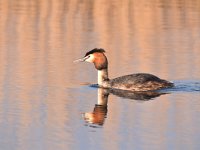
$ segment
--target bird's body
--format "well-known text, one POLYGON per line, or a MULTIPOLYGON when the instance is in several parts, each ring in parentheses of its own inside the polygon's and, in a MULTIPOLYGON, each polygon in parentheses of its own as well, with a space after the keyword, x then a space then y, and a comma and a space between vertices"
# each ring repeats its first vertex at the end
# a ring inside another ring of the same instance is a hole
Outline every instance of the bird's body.
POLYGON ((95 67, 98 71, 98 83, 99 87, 108 88, 119 89, 123 90, 136 91, 148 91, 157 90, 165 88, 169 88, 174 86, 175 85, 171 82, 161 79, 154 75, 146 73, 139 73, 127 75, 119 77, 113 79, 109 79, 108 76, 108 62, 106 57, 104 53, 105 51, 102 49, 94 49, 88 52, 87 52, 84 58, 77 60, 78 61, 85 61, 89 62, 94 63, 95 67))
POLYGON ((151 74, 143 73, 138 73, 136 74, 132 74, 123 76, 110 80, 110 84, 112 88, 120 89, 124 90, 139 91, 143 91, 156 90, 164 88, 172 87, 173 85, 173 83, 167 81, 159 78, 151 74))

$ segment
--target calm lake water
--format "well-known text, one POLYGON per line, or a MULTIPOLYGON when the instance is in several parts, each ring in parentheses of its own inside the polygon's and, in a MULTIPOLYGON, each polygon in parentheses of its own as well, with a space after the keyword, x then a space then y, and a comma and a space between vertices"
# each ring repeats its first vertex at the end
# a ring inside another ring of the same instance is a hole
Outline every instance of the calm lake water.
POLYGON ((129 150, 172 150, 195 150, 200 149, 200 28, 200 0, 185 1, 179 0, 168 1, 160 0, 112 0, 108 1, 104 0, 72 0, 33 1, 25 0, 1 0, 0 5, 0 149, 7 150, 80 150, 84 149, 93 150, 129 150), (97 72, 92 64, 86 63, 74 64, 73 60, 82 57, 88 51, 96 47, 105 49, 109 62, 109 74, 110 78, 133 73, 144 72, 151 73, 175 83, 176 87, 155 93, 138 94, 104 90, 88 86, 97 82, 97 72))

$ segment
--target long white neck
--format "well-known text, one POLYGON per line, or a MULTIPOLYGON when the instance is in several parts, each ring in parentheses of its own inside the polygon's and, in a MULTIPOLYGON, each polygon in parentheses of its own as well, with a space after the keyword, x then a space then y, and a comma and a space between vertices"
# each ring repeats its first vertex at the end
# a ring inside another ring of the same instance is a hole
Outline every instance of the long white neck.
POLYGON ((108 74, 108 70, 106 69, 101 69, 103 70, 98 70, 98 85, 105 87, 106 83, 109 81, 108 74))

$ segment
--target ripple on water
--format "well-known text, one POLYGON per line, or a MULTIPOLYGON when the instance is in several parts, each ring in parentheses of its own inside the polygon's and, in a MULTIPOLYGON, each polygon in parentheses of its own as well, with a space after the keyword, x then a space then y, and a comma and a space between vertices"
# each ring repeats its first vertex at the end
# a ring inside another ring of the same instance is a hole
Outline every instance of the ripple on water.
POLYGON ((174 81, 175 87, 171 89, 172 91, 187 92, 199 92, 200 90, 200 81, 198 80, 181 80, 177 81, 174 81))

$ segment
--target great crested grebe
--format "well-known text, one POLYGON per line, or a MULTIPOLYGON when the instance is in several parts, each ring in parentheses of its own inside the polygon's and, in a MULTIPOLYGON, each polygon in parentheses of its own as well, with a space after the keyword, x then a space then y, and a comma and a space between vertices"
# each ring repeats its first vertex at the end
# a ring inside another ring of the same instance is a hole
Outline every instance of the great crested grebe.
POLYGON ((105 50, 104 49, 100 49, 96 48, 86 53, 84 57, 73 62, 82 62, 86 61, 92 63, 94 63, 95 68, 98 70, 98 85, 99 87, 108 88, 119 89, 123 90, 136 91, 150 91, 173 87, 174 85, 173 83, 159 78, 154 75, 146 73, 139 73, 122 76, 117 78, 111 79, 108 78, 108 62, 107 58, 104 53, 105 53, 105 50))

